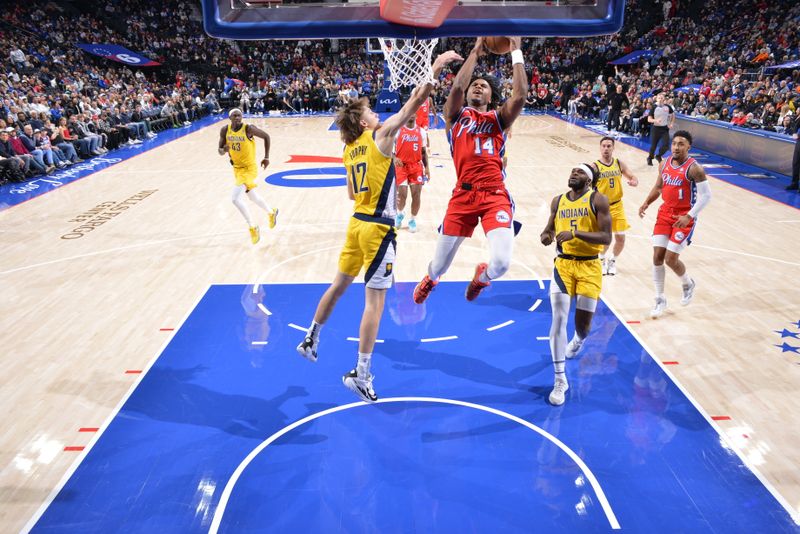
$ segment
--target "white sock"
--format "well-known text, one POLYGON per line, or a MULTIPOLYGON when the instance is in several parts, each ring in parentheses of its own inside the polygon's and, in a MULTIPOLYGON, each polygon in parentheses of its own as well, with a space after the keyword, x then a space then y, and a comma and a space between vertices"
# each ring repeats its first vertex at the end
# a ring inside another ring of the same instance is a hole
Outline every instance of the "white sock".
POLYGON ((663 298, 664 294, 665 274, 665 268, 664 264, 659 265, 653 265, 653 278, 655 286, 656 294, 657 298, 663 298))
POLYGON ((681 276, 681 281, 684 286, 687 286, 691 285, 691 279, 688 274, 685 270, 684 275, 681 276))
POLYGON ((307 330, 307 336, 313 339, 314 341, 318 341, 320 332, 323 325, 312 320, 311 326, 307 330))
POLYGON ((254 226, 252 220, 249 210, 247 206, 243 200, 244 186, 242 185, 234 188, 232 195, 232 202, 244 217, 247 222, 248 226, 252 227, 254 226))
POLYGON ((606 258, 608 262, 612 262, 615 261, 615 257, 613 253, 612 253, 608 255, 607 254, 606 258))
POLYGON ((558 293, 550 295, 552 311, 552 321, 549 336, 549 341, 554 369, 555 379, 566 381, 565 367, 567 338, 566 328, 570 302, 570 297, 565 294, 558 293))
POLYGON ((358 352, 358 361, 356 370, 359 377, 368 377, 370 373, 370 366, 372 353, 364 353, 358 352))
POLYGON ((601 253, 597 256, 599 256, 599 259, 601 259, 601 261, 606 259, 606 255, 605 253, 601 253))
POLYGON ((247 191, 247 195, 250 199, 253 202, 269 214, 272 210, 263 198, 254 190, 247 191))
POLYGON ((580 337, 580 336, 576 330, 574 334, 574 335, 570 342, 571 343, 575 343, 579 345, 582 344, 582 343, 585 338, 580 337))

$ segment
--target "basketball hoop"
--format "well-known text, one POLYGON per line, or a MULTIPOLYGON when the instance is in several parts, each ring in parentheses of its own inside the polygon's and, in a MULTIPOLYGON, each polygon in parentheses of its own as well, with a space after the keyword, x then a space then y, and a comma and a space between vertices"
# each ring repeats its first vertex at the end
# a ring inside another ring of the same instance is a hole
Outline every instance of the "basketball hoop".
POLYGON ((380 45, 391 74, 390 85, 390 90, 394 91, 403 86, 416 86, 428 82, 434 82, 431 61, 433 51, 439 39, 405 39, 379 38, 380 45))

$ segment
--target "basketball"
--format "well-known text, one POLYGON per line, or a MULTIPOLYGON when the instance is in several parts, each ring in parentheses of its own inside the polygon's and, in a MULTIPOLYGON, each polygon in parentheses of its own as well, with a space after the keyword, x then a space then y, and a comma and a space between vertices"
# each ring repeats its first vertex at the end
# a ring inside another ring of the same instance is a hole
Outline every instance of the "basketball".
POLYGON ((488 37, 484 39, 485 47, 493 54, 498 54, 496 55, 505 54, 510 52, 511 44, 509 37, 497 36, 492 37, 488 37))

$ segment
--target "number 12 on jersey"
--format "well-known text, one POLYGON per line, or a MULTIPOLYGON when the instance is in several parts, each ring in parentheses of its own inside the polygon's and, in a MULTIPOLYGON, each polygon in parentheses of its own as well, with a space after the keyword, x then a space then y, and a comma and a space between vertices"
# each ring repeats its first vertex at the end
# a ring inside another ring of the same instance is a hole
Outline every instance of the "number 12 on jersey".
POLYGON ((369 191, 368 186, 365 182, 367 171, 367 165, 364 161, 350 167, 350 173, 354 194, 369 191))
POLYGON ((475 147, 475 155, 483 155, 484 152, 490 155, 494 155, 494 146, 492 138, 487 139, 482 143, 479 137, 474 137, 475 147))

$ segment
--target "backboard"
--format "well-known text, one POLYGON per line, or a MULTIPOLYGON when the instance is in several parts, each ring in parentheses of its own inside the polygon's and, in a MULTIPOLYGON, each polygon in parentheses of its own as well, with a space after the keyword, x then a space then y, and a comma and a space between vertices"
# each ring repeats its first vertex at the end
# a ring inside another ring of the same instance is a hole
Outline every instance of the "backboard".
MULTIPOLYGON (((291 39, 384 37, 430 39, 434 37, 500 35, 584 37, 615 33, 622 27, 625 0, 460 0, 440 27, 434 28, 423 28, 390 23, 380 17, 380 0, 332 1, 276 0, 202 0, 205 31, 213 37, 244 40, 255 39, 291 39)), ((431 0, 410 0, 422 5, 431 0)))

